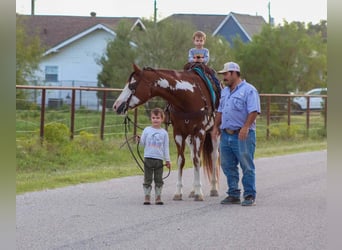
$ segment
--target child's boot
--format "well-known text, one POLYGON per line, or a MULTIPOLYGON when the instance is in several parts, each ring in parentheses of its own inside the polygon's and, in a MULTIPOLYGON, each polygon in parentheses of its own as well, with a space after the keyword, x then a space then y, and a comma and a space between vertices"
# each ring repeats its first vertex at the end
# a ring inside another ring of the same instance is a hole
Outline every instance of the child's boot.
POLYGON ((144 187, 146 186, 143 187, 145 195, 145 199, 143 204, 145 205, 149 205, 151 204, 150 200, 151 194, 150 196, 151 191, 151 187, 144 187))
POLYGON ((155 187, 155 193, 156 197, 155 202, 156 205, 161 205, 165 204, 161 201, 161 195, 162 187, 155 187))

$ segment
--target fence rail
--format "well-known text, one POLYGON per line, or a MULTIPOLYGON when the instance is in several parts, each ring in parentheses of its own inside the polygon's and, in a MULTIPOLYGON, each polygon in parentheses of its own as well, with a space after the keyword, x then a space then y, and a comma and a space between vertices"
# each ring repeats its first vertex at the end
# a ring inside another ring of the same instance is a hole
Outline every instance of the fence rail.
MULTIPOLYGON (((262 114, 258 117, 265 131, 265 138, 268 139, 271 137, 271 131, 272 125, 279 124, 280 121, 289 127, 294 124, 296 124, 296 120, 300 120, 295 116, 292 104, 293 97, 307 97, 307 108, 304 112, 305 114, 305 120, 301 115, 300 124, 304 119, 305 134, 308 135, 313 126, 319 126, 325 130, 327 125, 327 111, 328 105, 327 95, 313 96, 309 96, 301 94, 260 94, 262 109, 262 114), (314 97, 319 97, 323 98, 324 104, 320 112, 310 110, 310 98, 314 97)), ((41 139, 44 139, 44 127, 46 122, 47 104, 49 109, 60 109, 62 104, 58 103, 56 105, 52 105, 52 101, 56 100, 51 98, 52 99, 47 100, 47 92, 56 91, 66 91, 71 92, 70 102, 67 103, 67 108, 70 112, 70 139, 73 139, 75 134, 75 115, 77 111, 76 104, 77 99, 81 103, 79 99, 82 97, 81 93, 85 91, 93 91, 102 93, 102 101, 97 103, 102 103, 97 107, 89 107, 85 106, 85 109, 91 109, 101 111, 100 123, 99 127, 100 133, 100 139, 104 139, 106 123, 106 114, 108 110, 106 106, 107 101, 115 101, 113 100, 108 100, 107 97, 109 92, 113 92, 118 95, 123 89, 90 87, 72 87, 50 86, 37 86, 17 85, 16 90, 28 91, 24 96, 31 101, 28 103, 37 104, 36 109, 40 110, 39 134, 41 139), (32 91, 39 91, 39 93, 34 92, 34 99, 32 96, 32 91), (76 94, 77 90, 80 94, 78 97, 76 94)), ((134 122, 137 123, 138 117, 141 114, 138 109, 134 109, 134 122)), ((17 103, 17 112, 29 112, 30 108, 19 108, 17 103)), ((24 132, 21 128, 17 128, 17 133, 24 132)), ((133 132, 134 136, 137 132, 134 127, 133 132)), ((106 127, 110 127, 109 123, 106 127)), ((79 109, 83 107, 78 106, 79 109)))

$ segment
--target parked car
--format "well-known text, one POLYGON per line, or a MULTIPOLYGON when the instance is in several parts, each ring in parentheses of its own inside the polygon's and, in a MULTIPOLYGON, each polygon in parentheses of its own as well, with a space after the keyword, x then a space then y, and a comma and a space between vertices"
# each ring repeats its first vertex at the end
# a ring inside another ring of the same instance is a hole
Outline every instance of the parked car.
MULTIPOLYGON (((324 98, 319 95, 327 95, 327 88, 315 88, 305 93, 305 95, 311 96, 310 97, 310 101, 309 106, 310 110, 322 110, 324 107, 324 98)), ((301 97, 294 97, 292 101, 292 107, 294 112, 296 112, 300 113, 307 110, 307 97, 303 96, 301 97)))

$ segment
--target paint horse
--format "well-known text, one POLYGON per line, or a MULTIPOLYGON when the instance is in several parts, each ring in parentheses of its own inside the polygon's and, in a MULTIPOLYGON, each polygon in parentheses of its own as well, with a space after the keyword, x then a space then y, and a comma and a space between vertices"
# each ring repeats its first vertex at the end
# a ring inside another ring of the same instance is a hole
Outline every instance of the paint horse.
POLYGON ((169 102, 169 114, 173 130, 173 136, 177 149, 177 157, 178 173, 176 187, 176 191, 173 198, 175 200, 182 200, 183 188, 182 175, 185 162, 184 152, 186 144, 189 146, 194 170, 193 188, 189 196, 196 201, 203 201, 203 195, 200 174, 200 168, 203 160, 203 168, 208 178, 211 185, 210 196, 218 196, 218 180, 219 176, 218 151, 218 138, 212 138, 210 132, 214 124, 215 110, 218 104, 219 98, 217 95, 215 103, 212 102, 212 94, 206 84, 199 75, 192 71, 180 71, 165 69, 160 69, 146 68, 140 69, 137 65, 133 64, 134 70, 130 76, 122 92, 113 104, 113 110, 120 114, 125 114, 128 109, 133 109, 145 103, 153 97, 158 96, 169 102))

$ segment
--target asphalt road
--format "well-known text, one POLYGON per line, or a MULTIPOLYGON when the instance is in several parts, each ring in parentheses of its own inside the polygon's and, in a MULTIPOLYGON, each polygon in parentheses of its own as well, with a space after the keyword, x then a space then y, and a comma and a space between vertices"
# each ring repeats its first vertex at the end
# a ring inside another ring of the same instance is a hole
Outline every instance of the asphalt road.
POLYGON ((176 171, 172 171, 170 175, 165 181, 163 193, 164 206, 151 205, 143 206, 142 176, 127 177, 98 183, 84 184, 51 190, 29 193, 16 196, 16 248, 37 250, 58 249, 126 249, 252 249, 327 249, 327 206, 326 202, 327 192, 326 180, 327 166, 327 151, 319 151, 268 158, 256 159, 257 187, 257 205, 252 207, 243 207, 239 205, 222 205, 218 202, 226 196, 226 182, 223 173, 220 179, 219 197, 209 197, 209 184, 202 173, 202 181, 205 198, 204 202, 196 202, 187 197, 191 189, 193 173, 192 169, 185 170, 183 201, 172 201, 176 180, 176 171))

